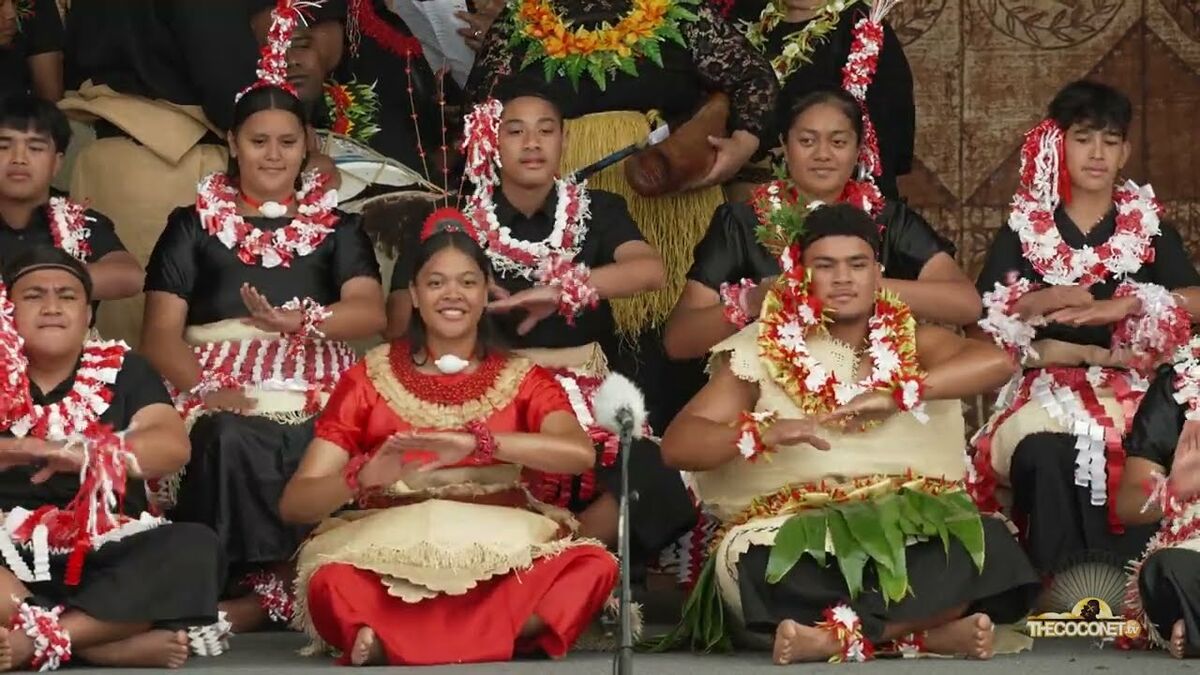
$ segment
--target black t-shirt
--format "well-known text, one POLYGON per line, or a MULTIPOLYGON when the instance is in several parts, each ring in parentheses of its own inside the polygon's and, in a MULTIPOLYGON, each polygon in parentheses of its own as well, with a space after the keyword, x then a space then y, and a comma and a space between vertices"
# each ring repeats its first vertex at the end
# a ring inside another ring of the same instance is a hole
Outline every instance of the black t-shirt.
POLYGON ((1124 445, 1128 457, 1140 457, 1158 464, 1169 472, 1182 427, 1185 421, 1186 405, 1178 402, 1174 399, 1176 374, 1172 363, 1160 366, 1134 417, 1130 431, 1124 438, 1124 445))
MULTIPOLYGON (((884 195, 889 198, 899 198, 896 177, 911 172, 914 153, 916 116, 913 76, 901 43, 889 24, 885 20, 883 41, 878 58, 876 75, 867 91, 867 106, 878 135, 882 172, 876 181, 884 195)), ((773 145, 791 107, 798 99, 819 88, 842 88, 843 70, 850 53, 855 24, 870 11, 864 2, 843 10, 835 29, 818 41, 811 55, 811 62, 803 64, 783 82, 776 109, 775 132, 770 136, 773 145)), ((766 55, 781 54, 786 37, 802 29, 809 22, 793 23, 783 22, 767 36, 766 55)), ((735 3, 735 18, 755 22, 765 4, 765 0, 751 0, 735 3)))
MULTIPOLYGON (((694 249, 692 266, 686 277, 718 291, 722 283, 735 283, 744 278, 756 281, 780 273, 778 259, 758 243, 755 233, 758 222, 752 207, 748 203, 726 203, 716 210, 706 234, 694 249)), ((927 261, 941 251, 953 257, 955 253, 954 245, 935 231, 923 217, 902 202, 888 200, 879 218, 884 227, 880 258, 886 278, 916 280, 927 261)))
MULTIPOLYGON (((175 208, 148 262, 145 290, 168 292, 188 301, 187 325, 199 325, 250 315, 240 295, 241 284, 250 283, 276 307, 294 298, 309 297, 323 305, 331 305, 340 299, 341 287, 346 281, 358 277, 380 278, 378 263, 370 241, 359 225, 359 217, 339 212, 339 220, 330 234, 308 255, 294 258, 289 265, 270 268, 242 262, 235 252, 205 230, 194 206, 175 208)), ((291 223, 291 216, 278 218, 248 217, 246 222, 265 230, 277 229, 291 223)))
MULTIPOLYGON (((527 335, 519 336, 515 330, 522 317, 522 312, 514 312, 511 316, 497 315, 496 320, 509 346, 559 348, 599 342, 610 359, 615 359, 617 345, 616 328, 609 302, 603 299, 595 309, 587 310, 575 318, 574 326, 567 326, 565 318, 555 315, 541 321, 527 335)), ((643 237, 628 211, 625 200, 616 194, 594 189, 587 192, 590 198, 588 228, 581 250, 573 260, 594 269, 613 263, 616 249, 628 241, 642 241, 643 237)), ((528 241, 542 241, 553 229, 556 201, 554 191, 541 209, 527 217, 512 206, 498 188, 495 198, 495 213, 500 226, 509 228, 513 238, 528 241)), ((418 233, 408 231, 391 282, 391 291, 408 288, 415 261, 415 252, 419 246, 418 233)), ((533 287, 533 281, 509 274, 496 276, 497 284, 513 293, 533 287)))
MULTIPOLYGON (((55 246, 54 236, 50 228, 50 219, 48 207, 36 209, 25 227, 19 229, 11 227, 0 216, 0 274, 21 252, 36 246, 55 246)), ((113 252, 127 250, 116 233, 112 221, 98 211, 87 209, 86 216, 90 219, 87 224, 89 234, 87 239, 90 249, 85 262, 92 263, 113 252)), ((98 306, 99 302, 93 302, 94 313, 98 306)))
MULTIPOLYGON (((1191 262, 1178 232, 1169 224, 1161 223, 1161 234, 1153 239, 1154 261, 1145 264, 1136 272, 1128 276, 1129 281, 1151 282, 1172 290, 1183 287, 1200 286, 1200 276, 1191 262)), ((1007 284, 1010 273, 1015 272, 1017 276, 1038 283, 1043 283, 1043 277, 1024 256, 1019 236, 1005 223, 998 232, 990 248, 976 285, 981 294, 992 291, 997 283, 1007 284)), ((1115 206, 1086 236, 1060 206, 1054 214, 1056 226, 1063 239, 1069 246, 1078 249, 1088 245, 1094 248, 1100 246, 1114 234, 1116 225, 1116 211, 1115 206)), ((1112 331, 1110 326, 1086 326, 1074 327, 1056 324, 1037 328, 1035 340, 1052 339, 1084 345, 1108 347, 1111 343, 1112 331)), ((1095 299, 1111 299, 1121 281, 1110 276, 1107 280, 1093 284, 1089 290, 1095 299)))
MULTIPOLYGON (((109 407, 100 417, 100 422, 110 426, 116 431, 124 431, 129 427, 135 414, 144 408, 156 404, 172 405, 161 377, 144 358, 134 352, 127 352, 121 369, 112 387, 113 394, 109 407)), ((28 481, 36 469, 22 465, 0 472, 0 510, 6 511, 18 507, 34 510, 49 503, 64 508, 80 489, 78 475, 59 473, 43 484, 33 485, 28 481)), ((128 483, 124 503, 124 513, 138 515, 148 507, 143 482, 131 479, 128 483)), ((74 374, 53 389, 43 394, 35 383, 30 385, 33 404, 44 405, 54 403, 66 396, 74 385, 74 374)), ((12 437, 11 432, 0 432, 0 437, 12 437)))
POLYGON ((12 94, 26 93, 31 90, 32 82, 27 59, 40 54, 63 51, 63 26, 55 0, 32 0, 32 15, 20 20, 20 28, 12 43, 6 47, 0 47, 0 98, 12 94))
POLYGON ((65 79, 67 89, 75 89, 87 79, 122 93, 169 101, 179 105, 201 105, 208 119, 220 129, 228 129, 232 123, 235 94, 255 81, 259 51, 248 20, 247 7, 242 0, 74 0, 66 24, 66 56, 65 79))

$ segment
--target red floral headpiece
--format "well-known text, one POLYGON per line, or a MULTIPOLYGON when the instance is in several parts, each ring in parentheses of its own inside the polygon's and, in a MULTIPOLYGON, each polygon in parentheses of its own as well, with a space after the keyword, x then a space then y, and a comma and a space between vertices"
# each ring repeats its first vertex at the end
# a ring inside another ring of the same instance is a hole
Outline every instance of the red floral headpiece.
POLYGON ((476 228, 461 210, 453 207, 443 207, 437 209, 424 221, 419 239, 422 243, 439 232, 457 231, 466 234, 476 241, 480 241, 476 228))
POLYGON ((297 24, 305 21, 304 11, 311 8, 319 7, 325 0, 277 0, 271 15, 272 21, 267 37, 266 44, 261 48, 257 71, 258 80, 237 94, 235 102, 251 91, 265 87, 274 87, 282 89, 296 97, 297 93, 294 87, 287 79, 287 53, 290 48, 297 24))
POLYGON ((1020 156, 1020 188, 1029 192, 1035 199, 1052 209, 1060 203, 1070 203, 1070 181, 1068 172, 1064 170, 1065 162, 1065 154, 1064 131, 1053 119, 1046 118, 1026 133, 1020 156))
POLYGON ((499 182, 498 170, 500 166, 499 145, 499 128, 504 105, 497 99, 490 98, 475 106, 464 119, 462 148, 466 157, 466 176, 476 187, 476 191, 489 190, 499 182))
POLYGON ((851 50, 844 67, 842 87, 858 101, 862 112, 863 134, 860 145, 859 164, 859 180, 871 180, 882 173, 880 156, 876 131, 869 114, 866 99, 867 90, 872 83, 878 67, 878 60, 884 37, 883 19, 900 0, 874 0, 868 15, 859 20, 854 29, 851 50))

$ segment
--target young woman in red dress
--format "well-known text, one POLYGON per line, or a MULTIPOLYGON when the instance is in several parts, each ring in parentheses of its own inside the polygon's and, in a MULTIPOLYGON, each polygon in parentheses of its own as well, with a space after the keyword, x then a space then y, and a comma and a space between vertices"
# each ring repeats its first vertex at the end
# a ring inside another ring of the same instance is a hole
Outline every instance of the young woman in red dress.
POLYGON ((563 657, 604 604, 617 578, 617 563, 601 544, 573 537, 577 524, 569 512, 537 502, 520 486, 522 470, 578 474, 594 465, 594 450, 556 379, 542 369, 495 346, 484 312, 490 275, 487 259, 472 237, 454 228, 435 232, 422 242, 410 287, 415 312, 407 338, 374 349, 342 379, 317 424, 316 437, 284 493, 280 508, 284 519, 299 523, 321 523, 298 554, 297 624, 322 644, 341 650, 341 663, 406 665, 500 661, 528 651, 563 657))

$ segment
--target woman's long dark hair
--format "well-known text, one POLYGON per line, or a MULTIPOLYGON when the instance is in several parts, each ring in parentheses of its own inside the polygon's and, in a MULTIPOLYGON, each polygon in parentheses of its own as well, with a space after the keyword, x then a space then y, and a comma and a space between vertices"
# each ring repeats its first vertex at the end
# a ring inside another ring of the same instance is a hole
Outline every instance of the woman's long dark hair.
MULTIPOLYGON (((454 230, 446 230, 437 233, 422 242, 417 250, 409 281, 409 288, 415 287, 417 276, 434 255, 445 249, 454 249, 462 252, 473 260, 489 281, 494 275, 489 261, 484 251, 472 237, 460 231, 454 230)), ((491 316, 485 311, 477 325, 476 356, 481 359, 494 352, 504 351, 505 347, 491 316)), ((427 332, 418 308, 414 307, 408 326, 407 337, 412 360, 420 366, 425 362, 417 362, 418 353, 424 351, 427 359, 428 355, 426 348, 427 332)))
MULTIPOLYGON (((243 125, 252 115, 265 110, 281 110, 292 113, 300 122, 302 133, 307 134, 308 117, 303 103, 300 99, 279 87, 266 86, 253 89, 245 94, 235 105, 233 122, 230 128, 230 134, 235 136, 243 125)), ((228 160, 226 173, 231 180, 237 180, 239 176, 237 158, 231 153, 228 160)), ((300 176, 303 172, 308 159, 307 152, 301 164, 300 174, 295 178, 295 188, 299 190, 302 182, 300 176)))

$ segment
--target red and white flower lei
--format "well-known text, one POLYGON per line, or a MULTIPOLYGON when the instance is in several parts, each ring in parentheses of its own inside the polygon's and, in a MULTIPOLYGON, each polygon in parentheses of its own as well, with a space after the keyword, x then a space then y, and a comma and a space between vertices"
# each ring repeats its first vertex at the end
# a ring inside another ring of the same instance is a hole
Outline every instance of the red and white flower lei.
POLYGON ((71 390, 59 401, 46 405, 31 404, 23 415, 9 421, 8 430, 18 437, 32 436, 50 440, 62 440, 83 435, 109 407, 113 396, 112 387, 123 365, 124 358, 129 349, 125 342, 88 340, 85 344, 82 352, 80 366, 76 373, 71 390))
POLYGON ((747 325, 753 320, 748 311, 747 294, 758 285, 751 279, 744 279, 732 284, 727 282, 721 284, 719 294, 724 306, 724 317, 726 321, 739 329, 747 325))
POLYGON ((467 214, 476 229, 486 240, 480 242, 498 274, 514 274, 532 281, 538 268, 553 254, 572 259, 580 252, 588 230, 586 223, 590 217, 590 200, 585 183, 579 183, 561 179, 556 181, 555 218, 551 232, 542 241, 526 241, 512 237, 510 229, 501 226, 495 214, 492 188, 478 189, 468 203, 467 214))
POLYGON ((1187 344, 1179 348, 1176 352, 1174 370, 1176 374, 1174 399, 1180 404, 1186 406, 1185 418, 1190 421, 1200 421, 1200 336, 1193 336, 1187 344))
POLYGON ((49 224, 55 247, 62 250, 81 262, 86 263, 91 251, 89 240, 90 232, 87 223, 96 220, 86 214, 86 207, 63 197, 51 197, 48 204, 49 224))
POLYGON ((769 453, 775 450, 766 445, 761 436, 777 419, 777 414, 773 411, 768 410, 758 412, 742 411, 735 426, 739 431, 735 444, 740 455, 748 461, 755 462, 761 457, 766 457, 769 462, 769 453))
POLYGON ((860 176, 867 178, 880 175, 882 171, 877 135, 866 105, 867 90, 873 81, 877 70, 879 54, 882 48, 884 39, 883 18, 900 0, 874 0, 868 15, 859 20, 854 28, 850 52, 842 71, 843 76, 842 87, 858 101, 862 109, 863 137, 860 141, 859 166, 860 176))
MULTIPOLYGON (((799 194, 794 184, 787 180, 774 180, 755 189, 751 204, 761 225, 767 225, 772 213, 781 209, 794 207, 799 200, 799 194)), ((878 217, 886 204, 885 197, 872 180, 852 180, 847 181, 837 203, 847 203, 856 207, 874 217, 878 217)), ((806 205, 810 211, 822 205, 821 201, 810 201, 806 205)))
POLYGON ((72 642, 70 636, 60 623, 60 617, 65 608, 61 605, 49 610, 22 601, 16 611, 11 628, 28 636, 34 643, 33 653, 30 667, 40 672, 55 671, 72 659, 72 642))
POLYGON ((992 337, 994 343, 1010 354, 1018 363, 1023 362, 1027 355, 1037 357, 1031 346, 1036 334, 1034 323, 1021 318, 1015 311, 1016 303, 1026 294, 1037 289, 1038 285, 1024 278, 1015 277, 1007 284, 996 282, 993 290, 983 294, 982 303, 986 313, 977 325, 992 337))
POLYGON ((588 309, 595 308, 600 300, 599 294, 590 283, 590 269, 583 263, 575 263, 565 254, 552 253, 542 261, 537 269, 537 278, 540 285, 557 287, 560 292, 558 310, 558 314, 565 318, 567 325, 574 325, 574 317, 588 309))
POLYGON ((874 645, 864 637, 860 617, 851 607, 842 602, 823 611, 823 620, 815 624, 815 627, 831 632, 841 646, 840 651, 828 659, 831 663, 854 662, 864 662, 874 659, 874 645))
POLYGON ((560 179, 556 181, 556 203, 554 224, 548 236, 541 241, 533 242, 513 238, 509 229, 501 226, 495 214, 494 192, 500 181, 499 174, 500 162, 498 140, 500 118, 503 107, 499 100, 489 99, 475 107, 465 120, 463 148, 466 154, 466 175, 476 186, 465 211, 474 226, 497 273, 517 275, 528 280, 534 280, 539 269, 553 254, 573 260, 580 251, 588 230, 587 223, 590 217, 590 200, 585 182, 560 179))
POLYGON ((1097 248, 1086 246, 1077 250, 1064 241, 1054 221, 1056 201, 1041 199, 1027 188, 1017 189, 1007 225, 1019 236, 1025 257, 1049 285, 1077 284, 1087 286, 1103 281, 1110 276, 1118 277, 1133 273, 1154 259, 1153 238, 1161 233, 1159 218, 1162 210, 1150 185, 1140 186, 1130 180, 1113 192, 1117 210, 1115 233, 1097 248))
POLYGON ((761 355, 776 380, 805 414, 828 412, 864 393, 877 390, 890 392, 901 411, 910 411, 921 420, 925 419, 922 395, 924 375, 917 360, 915 339, 916 323, 909 309, 892 293, 882 289, 877 293, 874 312, 868 323, 869 354, 873 363, 871 373, 860 382, 842 382, 809 352, 805 339, 812 330, 822 327, 825 319, 820 301, 808 292, 809 276, 804 266, 794 263, 792 269, 786 272, 769 293, 766 302, 772 309, 761 318, 758 342, 761 355))
POLYGON ((1119 321, 1114 328, 1112 338, 1113 349, 1127 349, 1131 354, 1132 366, 1139 369, 1150 369, 1174 355, 1177 349, 1188 341, 1191 330, 1191 318, 1181 302, 1167 289, 1157 284, 1126 281, 1114 292, 1114 298, 1136 297, 1140 304, 1138 311, 1131 313, 1119 321))
POLYGON ((271 230, 263 230, 249 224, 239 212, 237 204, 238 190, 224 173, 218 172, 205 176, 198 185, 196 207, 205 231, 220 240, 223 245, 236 252, 239 259, 247 265, 258 264, 265 268, 288 267, 293 259, 307 255, 316 249, 333 230, 339 218, 334 211, 338 200, 336 190, 326 189, 328 178, 314 169, 302 174, 302 187, 296 195, 298 204, 296 217, 286 226, 271 230))

